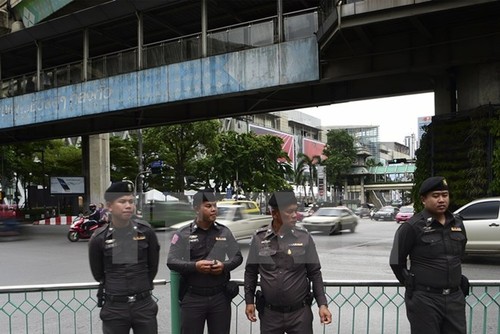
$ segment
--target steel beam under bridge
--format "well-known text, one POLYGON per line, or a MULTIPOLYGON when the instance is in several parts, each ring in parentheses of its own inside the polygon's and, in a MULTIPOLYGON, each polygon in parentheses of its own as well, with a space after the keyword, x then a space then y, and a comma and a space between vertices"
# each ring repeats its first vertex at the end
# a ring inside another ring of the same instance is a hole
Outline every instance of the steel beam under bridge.
POLYGON ((414 183, 387 183, 383 184, 366 184, 364 185, 364 189, 370 191, 370 190, 374 191, 389 190, 412 190, 414 183))

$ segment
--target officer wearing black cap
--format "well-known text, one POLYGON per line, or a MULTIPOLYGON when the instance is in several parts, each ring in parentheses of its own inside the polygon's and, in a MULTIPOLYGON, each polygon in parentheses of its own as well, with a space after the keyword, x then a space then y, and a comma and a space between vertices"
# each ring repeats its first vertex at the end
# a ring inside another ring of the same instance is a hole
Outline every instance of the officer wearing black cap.
POLYGON ((468 282, 466 277, 462 275, 461 262, 467 240, 465 228, 460 217, 454 215, 448 210, 449 202, 449 191, 448 184, 445 178, 441 176, 427 178, 420 186, 419 193, 424 209, 415 215, 406 223, 400 226, 395 235, 393 247, 390 256, 390 265, 397 279, 406 286, 405 300, 407 315, 411 328, 411 333, 442 334, 447 333, 466 334, 465 297, 468 293, 468 282), (408 268, 407 261, 409 256, 410 263, 408 268))
POLYGON ((135 219, 135 206, 134 185, 129 181, 123 181, 112 184, 106 191, 104 196, 109 212, 109 223, 96 230, 89 243, 89 253, 90 267, 94 277, 104 288, 104 295, 98 294, 99 304, 103 303, 100 315, 103 325, 103 334, 129 333, 131 327, 136 334, 157 334, 157 318, 158 307, 152 296, 153 280, 158 270, 160 247, 155 233, 147 222, 135 219))
POLYGON ((179 298, 181 309, 181 334, 203 334, 206 321, 208 332, 212 334, 229 334, 231 321, 231 300, 238 292, 234 284, 228 284, 230 277, 230 272, 239 266, 243 260, 238 244, 230 230, 225 226, 216 222, 217 208, 214 192, 200 191, 193 196, 193 206, 196 212, 196 217, 194 221, 175 232, 172 238, 167 263, 168 268, 181 274, 181 287, 179 293, 179 298))
POLYGON ((260 319, 260 332, 268 334, 313 334, 312 324, 313 318, 311 306, 314 297, 319 307, 319 315, 321 323, 327 324, 331 323, 332 318, 325 295, 319 259, 313 239, 307 230, 295 226, 297 219, 297 199, 292 191, 273 192, 268 204, 271 208, 272 222, 268 227, 257 230, 252 239, 245 269, 244 282, 246 308, 245 312, 248 319, 252 322, 257 321, 256 314, 256 308, 260 319), (260 275, 261 290, 256 292, 258 275, 260 275))

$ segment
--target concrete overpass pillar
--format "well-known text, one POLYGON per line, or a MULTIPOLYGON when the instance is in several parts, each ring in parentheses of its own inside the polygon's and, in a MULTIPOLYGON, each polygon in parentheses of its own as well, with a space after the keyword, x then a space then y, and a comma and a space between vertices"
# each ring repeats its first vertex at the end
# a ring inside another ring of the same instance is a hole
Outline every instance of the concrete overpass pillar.
POLYGON ((492 104, 500 104, 500 62, 494 63, 487 63, 462 66, 457 70, 457 99, 458 111, 465 111, 475 109, 481 106, 492 104))
POLYGON ((448 72, 440 74, 435 78, 434 89, 435 111, 435 115, 442 115, 456 112, 456 91, 455 74, 448 72))
POLYGON ((110 169, 109 146, 109 133, 104 134, 85 136, 82 137, 82 146, 83 168, 86 185, 86 195, 87 205, 92 202, 96 204, 103 202, 104 204, 104 193, 110 183, 110 169))
POLYGON ((500 104, 500 62, 488 63, 474 64, 461 66, 435 77, 435 115, 442 115, 462 111, 472 110, 484 105, 493 104, 500 104))

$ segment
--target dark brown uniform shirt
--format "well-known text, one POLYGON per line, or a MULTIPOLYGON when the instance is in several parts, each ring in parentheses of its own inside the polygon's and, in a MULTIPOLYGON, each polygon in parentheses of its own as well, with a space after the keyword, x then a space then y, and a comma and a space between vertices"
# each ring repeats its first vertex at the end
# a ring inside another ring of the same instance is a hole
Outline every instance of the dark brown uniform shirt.
POLYGON ((462 273, 461 268, 461 259, 464 254, 467 238, 465 228, 461 219, 450 212, 446 212, 446 221, 444 225, 433 219, 428 211, 424 210, 413 216, 410 220, 399 227, 395 235, 394 242, 390 257, 390 265, 397 279, 404 284, 406 279, 403 270, 408 269, 415 277, 415 284, 436 288, 455 288, 460 286, 462 273), (406 268, 408 257, 410 261, 410 268, 406 268))
POLYGON ((160 246, 156 235, 147 222, 136 220, 132 220, 129 226, 122 228, 115 228, 107 224, 95 231, 89 243, 89 257, 91 270, 96 281, 104 281, 105 290, 107 295, 122 296, 132 295, 153 289, 153 280, 158 271, 160 246))
POLYGON ((246 304, 254 304, 254 297, 256 289, 258 276, 260 274, 261 288, 267 303, 278 306, 295 305, 301 303, 310 291, 310 286, 312 282, 312 290, 318 306, 327 305, 324 289, 319 259, 313 239, 307 230, 297 227, 288 231, 281 237, 273 232, 272 223, 268 227, 257 230, 252 240, 245 269, 244 284, 246 304))
POLYGON ((243 260, 238 244, 230 230, 225 226, 216 222, 206 230, 197 227, 196 223, 193 222, 174 233, 172 239, 168 256, 167 265, 170 270, 174 270, 182 275, 186 281, 187 285, 191 286, 207 288, 219 286, 225 284, 229 279, 229 273, 240 265, 243 260), (200 260, 218 260, 224 264, 225 275, 208 275, 200 273, 196 270, 196 262, 200 260))

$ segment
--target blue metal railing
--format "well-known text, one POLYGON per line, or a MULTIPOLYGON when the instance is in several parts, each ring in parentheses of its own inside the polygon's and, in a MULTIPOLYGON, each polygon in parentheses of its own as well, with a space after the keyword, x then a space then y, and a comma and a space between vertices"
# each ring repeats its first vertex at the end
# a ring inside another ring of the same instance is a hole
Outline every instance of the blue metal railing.
MULTIPOLYGON (((63 284, 27 286, 0 287, 0 333, 16 334, 31 333, 101 333, 99 310, 96 305, 96 296, 97 283, 81 283, 79 284, 63 284)), ((313 319, 314 333, 361 333, 374 334, 391 333, 402 334, 409 333, 404 304, 404 288, 396 281, 324 281, 330 309, 333 315, 333 323, 327 326, 320 325, 319 319, 313 319)), ((467 298, 466 308, 468 333, 473 334, 481 333, 486 334, 499 333, 500 323, 500 281, 473 281, 471 283, 471 293, 467 298)), ((159 306, 158 322, 159 326, 159 333, 171 333, 171 322, 178 320, 170 318, 170 282, 163 280, 156 280, 154 294, 159 306)), ((240 288, 240 295, 233 300, 232 317, 232 333, 258 333, 259 323, 249 323, 244 313, 245 303, 240 288)), ((317 318, 317 309, 313 305, 313 312, 317 318)), ((242 280, 235 280, 242 286, 242 280)))

